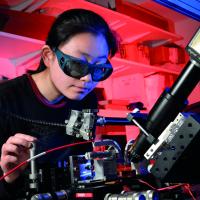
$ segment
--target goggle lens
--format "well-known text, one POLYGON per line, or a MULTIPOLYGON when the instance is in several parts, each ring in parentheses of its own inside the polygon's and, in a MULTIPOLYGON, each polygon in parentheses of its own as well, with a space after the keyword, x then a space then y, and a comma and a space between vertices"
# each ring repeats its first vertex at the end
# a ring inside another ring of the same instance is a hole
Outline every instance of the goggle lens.
POLYGON ((107 63, 103 64, 97 64, 99 65, 89 63, 80 59, 73 57, 63 53, 58 49, 55 49, 54 51, 57 57, 59 64, 59 65, 65 74, 71 77, 80 79, 82 77, 88 75, 86 74, 91 74, 92 80, 95 81, 102 81, 106 79, 111 75, 113 70, 112 66, 108 60, 107 63))

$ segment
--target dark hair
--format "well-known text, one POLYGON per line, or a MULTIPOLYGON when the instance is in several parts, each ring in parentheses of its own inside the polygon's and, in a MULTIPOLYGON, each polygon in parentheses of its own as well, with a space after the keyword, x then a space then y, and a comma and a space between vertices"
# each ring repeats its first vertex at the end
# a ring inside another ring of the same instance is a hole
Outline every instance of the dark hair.
MULTIPOLYGON (((117 47, 118 47, 116 36, 113 32, 109 27, 105 20, 99 15, 92 11, 83 9, 72 9, 64 12, 59 15, 54 22, 49 32, 48 36, 46 40, 46 44, 52 49, 56 48, 61 44, 68 41, 69 40, 74 36, 77 34, 86 32, 90 32, 96 35, 101 34, 104 36, 107 42, 109 50, 109 54, 112 58, 113 57, 117 51, 117 47)), ((35 71, 36 73, 44 70, 46 67, 44 64, 43 60, 41 57, 39 68, 35 71)))

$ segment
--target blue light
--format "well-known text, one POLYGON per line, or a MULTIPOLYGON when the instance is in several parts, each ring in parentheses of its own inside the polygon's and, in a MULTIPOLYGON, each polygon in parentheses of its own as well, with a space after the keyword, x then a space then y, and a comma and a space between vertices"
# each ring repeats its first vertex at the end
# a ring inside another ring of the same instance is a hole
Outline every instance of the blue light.
POLYGON ((93 178, 93 175, 91 167, 91 163, 88 159, 87 163, 81 164, 79 164, 80 178, 80 180, 85 181, 83 180, 88 180, 93 178))
POLYGON ((200 1, 198 0, 154 0, 154 1, 172 9, 178 12, 188 16, 198 21, 200 21, 200 1))
POLYGON ((151 200, 159 200, 159 195, 156 193, 153 197, 153 199, 151 200))
POLYGON ((142 194, 139 195, 139 200, 146 200, 146 197, 142 194))

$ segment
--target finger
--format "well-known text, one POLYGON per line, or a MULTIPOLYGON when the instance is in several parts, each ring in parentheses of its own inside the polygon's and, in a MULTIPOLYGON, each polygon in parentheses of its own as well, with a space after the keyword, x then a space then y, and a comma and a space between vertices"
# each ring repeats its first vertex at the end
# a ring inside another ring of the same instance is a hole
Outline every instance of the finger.
POLYGON ((17 156, 20 154, 21 150, 19 147, 13 144, 7 143, 9 144, 5 143, 2 147, 2 155, 4 156, 11 153, 16 155, 17 156))
POLYGON ((32 136, 20 133, 16 133, 15 135, 16 137, 24 139, 30 142, 33 142, 37 140, 37 138, 32 136))
POLYGON ((15 156, 11 155, 8 155, 4 156, 2 160, 2 165, 4 162, 4 165, 8 166, 9 164, 13 164, 17 165, 18 163, 18 158, 15 156))
POLYGON ((26 140, 26 139, 14 136, 11 136, 6 142, 6 144, 11 144, 20 146, 20 145, 26 148, 30 148, 31 144, 31 142, 26 140))

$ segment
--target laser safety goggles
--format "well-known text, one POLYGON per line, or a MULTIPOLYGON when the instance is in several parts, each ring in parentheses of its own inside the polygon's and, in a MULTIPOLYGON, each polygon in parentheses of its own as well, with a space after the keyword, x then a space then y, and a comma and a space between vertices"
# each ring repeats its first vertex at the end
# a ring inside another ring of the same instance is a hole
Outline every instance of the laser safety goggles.
POLYGON ((55 53, 57 57, 59 65, 63 72, 67 75, 71 77, 79 79, 89 74, 91 74, 92 80, 96 82, 105 80, 106 79, 112 74, 113 69, 111 63, 107 60, 108 61, 104 64, 91 64, 87 62, 69 55, 63 53, 63 52, 56 48, 56 49, 53 50, 55 53))

